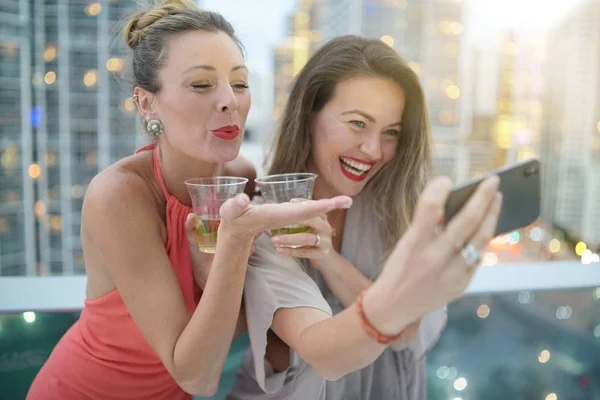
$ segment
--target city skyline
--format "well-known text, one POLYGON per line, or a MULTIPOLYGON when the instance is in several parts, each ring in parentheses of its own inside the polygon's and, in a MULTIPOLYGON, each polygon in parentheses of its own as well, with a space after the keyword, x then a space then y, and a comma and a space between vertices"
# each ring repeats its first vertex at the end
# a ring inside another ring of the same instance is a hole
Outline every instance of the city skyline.
MULTIPOLYGON (((546 258, 557 256, 561 241, 569 237, 585 242, 576 253, 585 262, 595 261, 600 243, 600 207, 594 206, 600 196, 598 177, 600 156, 600 92, 597 77, 600 73, 600 33, 592 21, 600 17, 600 0, 585 0, 552 27, 550 40, 565 45, 545 47, 539 32, 506 29, 496 44, 486 47, 468 42, 470 1, 441 0, 437 2, 410 0, 368 2, 347 0, 343 3, 326 0, 305 0, 279 23, 287 31, 285 38, 271 51, 272 75, 250 72, 254 105, 247 124, 249 138, 254 141, 253 147, 241 146, 261 171, 263 143, 281 112, 290 82, 313 52, 325 39, 350 32, 382 40, 403 54, 420 77, 426 93, 434 140, 436 173, 447 172, 457 181, 537 153, 548 168, 543 187, 543 216, 561 230, 556 234, 544 223, 534 227, 546 232, 545 239, 523 242, 536 251, 514 252, 514 243, 498 252, 511 260, 518 256, 546 258), (556 90, 545 94, 540 76, 553 83, 556 90), (555 144, 563 144, 567 150, 557 152, 555 144)), ((125 64, 126 49, 118 37, 119 20, 132 1, 98 3, 61 1, 53 5, 21 0, 16 7, 14 1, 0 1, 0 12, 12 22, 0 27, 0 70, 5 100, 0 107, 0 275, 73 274, 84 273, 84 263, 79 236, 81 206, 88 183, 96 173, 148 141, 146 137, 135 132, 135 108, 130 96, 130 89, 120 76, 125 64)), ((489 265, 503 260, 489 254, 489 265)), ((534 237, 530 228, 521 235, 534 237)))
POLYGON ((84 274, 84 262, 80 239, 81 209, 86 188, 97 172, 132 152, 146 140, 143 135, 137 135, 134 123, 134 105, 129 96, 129 91, 120 76, 125 64, 125 44, 112 40, 120 25, 122 15, 134 2, 101 3, 82 1, 60 1, 54 4, 24 0, 17 2, 3 0, 0 4, 4 16, 10 16, 10 22, 2 27, 0 68, 3 72, 2 89, 10 101, 2 104, 0 132, 1 157, 0 162, 0 200, 0 275, 84 274))
MULTIPOLYGON (((468 10, 467 1, 443 0, 437 1, 405 0, 399 1, 323 0, 319 2, 301 2, 289 21, 305 20, 318 9, 317 34, 320 44, 338 35, 355 34, 381 40, 397 50, 421 78, 429 108, 434 148, 434 175, 448 175, 457 182, 501 166, 538 155, 551 171, 554 160, 541 150, 544 140, 542 127, 544 110, 543 104, 550 96, 556 96, 550 83, 544 86, 543 72, 549 69, 553 47, 548 45, 542 27, 552 34, 565 25, 565 20, 576 19, 582 8, 589 10, 585 17, 592 21, 597 15, 594 7, 600 7, 598 0, 577 1, 563 17, 556 11, 568 9, 557 2, 551 3, 546 13, 546 25, 539 23, 532 29, 520 29, 510 26, 503 29, 497 41, 485 47, 471 40, 472 36, 463 34, 473 28, 463 21, 474 10, 468 10)), ((600 197, 599 189, 568 190, 570 203, 553 204, 557 192, 556 177, 544 179, 543 192, 548 195, 543 201, 542 216, 596 250, 600 245, 600 226, 594 201, 600 197), (556 219, 552 206, 568 214, 577 213, 578 222, 556 219), (586 194, 582 204, 574 200, 581 193, 586 194)), ((275 49, 274 119, 280 115, 290 83, 306 56, 306 46, 300 51, 296 43, 307 43, 307 38, 314 36, 314 27, 307 30, 291 22, 286 42, 275 49)), ((582 81, 581 87, 590 107, 597 101, 592 77, 600 58, 600 52, 591 52, 583 65, 588 65, 587 85, 582 81)), ((584 31, 570 34, 571 46, 564 49, 563 59, 570 54, 569 49, 582 40, 592 41, 587 46, 600 47, 599 33, 584 31)), ((586 119, 592 126, 587 132, 592 132, 597 121, 600 134, 600 115, 594 116, 591 108, 586 119)), ((596 187, 591 180, 597 167, 592 160, 585 173, 589 185, 596 187)), ((600 148, 600 136, 591 135, 590 145, 596 149, 600 148)), ((589 251, 583 259, 588 263, 594 256, 589 251)))
POLYGON ((586 0, 578 5, 551 33, 548 39, 548 66, 544 71, 548 88, 543 99, 545 115, 541 139, 540 155, 546 163, 543 190, 543 214, 551 221, 564 228, 578 233, 594 248, 600 247, 600 66, 600 0, 586 0), (561 62, 551 62, 555 60, 564 60, 561 62))
MULTIPOLYGON (((312 52, 325 40, 347 32, 365 35, 392 45, 418 74, 426 91, 436 155, 436 171, 450 171, 457 182, 505 164, 537 154, 542 161, 542 217, 527 227, 493 239, 481 253, 481 264, 463 295, 447 305, 448 323, 420 373, 425 375, 429 400, 518 399, 600 399, 600 177, 600 0, 255 0, 199 0, 199 5, 220 11, 233 23, 246 47, 252 105, 241 150, 261 174, 265 143, 286 101, 287 89, 312 52)), ((119 31, 122 15, 138 0, 0 0, 0 158, 0 277, 3 312, 0 316, 0 393, 11 398, 24 398, 32 380, 62 335, 77 320, 86 297, 86 277, 85 268, 80 239, 81 207, 88 183, 96 173, 151 140, 139 126, 130 86, 123 78, 127 52, 119 31)), ((248 343, 245 336, 232 343, 214 400, 228 393, 248 343)))

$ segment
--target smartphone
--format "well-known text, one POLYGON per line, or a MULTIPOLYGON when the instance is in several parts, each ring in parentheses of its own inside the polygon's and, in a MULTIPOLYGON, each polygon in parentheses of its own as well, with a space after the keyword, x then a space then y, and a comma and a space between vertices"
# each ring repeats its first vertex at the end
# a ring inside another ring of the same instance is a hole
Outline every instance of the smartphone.
POLYGON ((539 217, 541 197, 540 168, 540 163, 538 159, 532 158, 497 169, 454 187, 445 205, 445 225, 449 222, 463 207, 482 181, 487 177, 495 174, 500 178, 499 190, 503 195, 503 203, 494 237, 529 225, 539 217))

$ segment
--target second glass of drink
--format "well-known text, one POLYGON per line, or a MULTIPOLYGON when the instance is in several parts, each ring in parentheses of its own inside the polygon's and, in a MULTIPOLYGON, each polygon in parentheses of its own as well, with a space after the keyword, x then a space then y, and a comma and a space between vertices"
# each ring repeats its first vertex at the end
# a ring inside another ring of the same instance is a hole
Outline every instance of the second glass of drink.
MULTIPOLYGON (((265 203, 278 203, 289 202, 295 199, 300 199, 311 200, 315 181, 318 174, 308 173, 289 173, 283 174, 270 175, 254 180, 259 188, 265 203)), ((275 229, 271 229, 272 236, 310 232, 312 228, 310 226, 294 224, 281 228, 275 229)), ((278 245, 278 247, 283 247, 298 248, 303 245, 278 245)))

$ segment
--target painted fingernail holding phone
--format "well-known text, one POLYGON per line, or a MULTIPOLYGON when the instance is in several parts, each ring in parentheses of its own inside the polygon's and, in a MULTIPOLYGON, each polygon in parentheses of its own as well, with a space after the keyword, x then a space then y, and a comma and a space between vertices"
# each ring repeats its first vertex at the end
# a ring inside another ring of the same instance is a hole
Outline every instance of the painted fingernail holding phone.
POLYGON ((541 192, 540 173, 541 165, 538 159, 533 158, 500 168, 456 186, 452 191, 445 205, 445 223, 447 224, 460 210, 467 202, 478 186, 485 178, 491 175, 497 175, 499 179, 499 190, 503 196, 502 207, 495 234, 497 236, 529 225, 539 217, 540 211, 541 192))

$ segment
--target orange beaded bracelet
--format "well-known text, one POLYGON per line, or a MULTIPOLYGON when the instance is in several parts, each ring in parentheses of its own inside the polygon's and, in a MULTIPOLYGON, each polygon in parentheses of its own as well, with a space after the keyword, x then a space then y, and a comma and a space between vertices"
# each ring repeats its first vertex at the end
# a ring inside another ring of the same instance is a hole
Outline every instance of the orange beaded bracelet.
POLYGON ((391 336, 386 335, 382 334, 375 329, 368 321, 364 313, 363 306, 363 300, 365 291, 361 291, 357 299, 356 303, 357 311, 362 329, 371 337, 375 339, 378 343, 383 344, 389 344, 396 341, 400 340, 405 333, 405 328, 399 334, 391 336))

